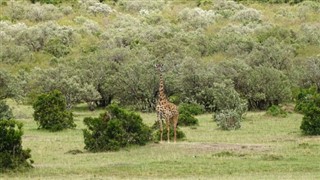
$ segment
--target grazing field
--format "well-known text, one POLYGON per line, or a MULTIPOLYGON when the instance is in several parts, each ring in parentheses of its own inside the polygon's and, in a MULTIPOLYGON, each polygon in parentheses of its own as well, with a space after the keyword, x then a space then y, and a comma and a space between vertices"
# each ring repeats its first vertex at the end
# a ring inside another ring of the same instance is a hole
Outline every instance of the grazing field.
MULTIPOLYGON (((97 116, 102 110, 91 112, 85 110, 80 107, 73 109, 77 125, 76 129, 53 133, 37 129, 37 125, 32 118, 32 108, 28 106, 20 106, 16 105, 14 111, 16 118, 24 123, 24 131, 23 142, 24 148, 30 148, 35 167, 31 171, 1 174, 0 179, 132 179, 252 179, 320 179, 320 136, 306 137, 301 135, 299 127, 301 122, 302 116, 298 114, 289 114, 287 118, 277 118, 266 116, 264 112, 248 112, 246 118, 242 123, 241 129, 234 131, 220 131, 211 118, 211 114, 197 116, 200 125, 196 127, 181 127, 186 135, 186 140, 175 143, 151 143, 141 147, 136 146, 121 150, 117 152, 91 153, 85 151, 83 139, 82 129, 85 128, 82 121, 85 116, 97 116)), ((156 114, 141 114, 146 124, 152 125, 156 118, 156 114)))

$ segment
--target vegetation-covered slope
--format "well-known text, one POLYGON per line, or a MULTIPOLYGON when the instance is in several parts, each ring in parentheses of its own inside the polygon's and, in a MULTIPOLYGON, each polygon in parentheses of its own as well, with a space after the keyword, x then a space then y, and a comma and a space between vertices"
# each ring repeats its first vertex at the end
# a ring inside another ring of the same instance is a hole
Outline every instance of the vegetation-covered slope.
POLYGON ((316 1, 304 1, 300 3, 284 4, 238 2, 223 0, 185 1, 165 0, 137 0, 99 1, 95 0, 65 1, 39 1, 43 2, 53 2, 53 4, 40 3, 36 1, 17 1, 1 0, 0 23, 0 37, 1 41, 0 62, 1 99, 11 97, 26 100, 33 100, 35 95, 57 89, 65 95, 69 107, 79 102, 95 102, 102 107, 114 100, 124 105, 147 111, 154 110, 158 87, 158 80, 154 65, 159 62, 165 65, 166 90, 171 99, 177 102, 195 102, 202 105, 208 110, 216 110, 218 101, 221 87, 237 93, 247 100, 250 108, 264 109, 269 106, 291 100, 293 89, 315 85, 320 89, 320 3, 316 1))

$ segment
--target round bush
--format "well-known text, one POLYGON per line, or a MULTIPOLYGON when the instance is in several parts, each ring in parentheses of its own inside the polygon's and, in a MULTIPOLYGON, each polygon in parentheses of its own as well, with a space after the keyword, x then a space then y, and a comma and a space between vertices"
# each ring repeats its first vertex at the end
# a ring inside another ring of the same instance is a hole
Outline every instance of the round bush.
POLYGON ((13 120, 1 120, 0 118, 0 172, 20 168, 26 168, 33 167, 30 165, 34 162, 33 161, 28 159, 31 158, 30 152, 32 151, 30 149, 24 150, 22 148, 22 143, 21 138, 23 134, 22 128, 23 124, 13 120))
POLYGON ((152 139, 151 133, 151 129, 142 122, 142 118, 137 114, 131 111, 128 111, 119 107, 116 105, 110 105, 105 113, 101 114, 99 118, 94 118, 90 117, 84 118, 84 124, 89 128, 83 130, 85 149, 93 152, 108 151, 114 151, 127 146, 132 145, 144 145, 152 139))
POLYGON ((179 125, 184 126, 190 126, 197 125, 199 124, 198 119, 193 116, 192 114, 188 113, 183 113, 179 115, 179 119, 178 121, 179 125))
POLYGON ((190 113, 192 115, 196 115, 203 114, 204 112, 204 107, 198 104, 194 103, 181 103, 179 106, 179 113, 181 114, 190 113))
POLYGON ((39 127, 39 129, 46 129, 52 131, 58 131, 69 128, 73 128, 76 126, 73 120, 73 114, 70 112, 66 110, 66 102, 65 98, 60 91, 55 90, 51 92, 40 95, 33 104, 34 112, 33 117, 34 115, 34 120, 38 123, 39 127))
POLYGON ((0 101, 0 119, 7 120, 9 120, 13 118, 13 115, 12 111, 8 105, 7 105, 5 101, 0 101))
POLYGON ((241 126, 240 121, 241 123, 242 116, 238 111, 234 110, 226 109, 228 110, 223 110, 218 112, 214 114, 214 119, 216 120, 218 127, 219 127, 223 130, 232 130, 239 129, 241 126))
POLYGON ((280 117, 287 117, 287 112, 279 107, 280 106, 275 105, 271 105, 273 106, 269 107, 266 113, 268 115, 280 117))

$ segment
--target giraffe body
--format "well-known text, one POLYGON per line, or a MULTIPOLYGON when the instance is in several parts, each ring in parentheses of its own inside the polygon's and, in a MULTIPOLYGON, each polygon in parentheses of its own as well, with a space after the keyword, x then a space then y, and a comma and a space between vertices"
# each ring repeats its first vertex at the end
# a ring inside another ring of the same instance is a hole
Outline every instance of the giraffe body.
POLYGON ((176 105, 168 101, 165 94, 164 89, 164 83, 162 75, 161 68, 163 66, 157 65, 158 70, 160 75, 159 92, 159 97, 158 102, 156 107, 157 115, 157 120, 159 121, 160 129, 160 141, 162 142, 163 133, 162 118, 164 118, 166 123, 167 133, 167 139, 169 143, 170 141, 170 128, 171 124, 173 125, 174 129, 174 142, 176 142, 176 140, 177 132, 176 134, 178 121, 179 114, 178 109, 176 105))

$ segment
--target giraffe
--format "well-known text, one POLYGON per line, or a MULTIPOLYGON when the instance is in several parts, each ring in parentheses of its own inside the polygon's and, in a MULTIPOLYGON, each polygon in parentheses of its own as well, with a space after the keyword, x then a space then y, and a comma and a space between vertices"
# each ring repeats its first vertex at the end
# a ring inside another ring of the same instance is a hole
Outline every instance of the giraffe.
POLYGON ((160 142, 162 142, 163 133, 162 118, 164 118, 166 122, 167 134, 167 138, 168 144, 170 141, 170 127, 172 122, 174 129, 174 142, 176 142, 177 131, 177 127, 179 114, 178 109, 176 105, 168 101, 164 91, 164 82, 162 74, 162 69, 163 65, 159 64, 156 67, 159 73, 160 78, 159 87, 159 96, 156 108, 157 114, 157 121, 159 121, 160 127, 160 142))

